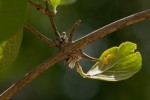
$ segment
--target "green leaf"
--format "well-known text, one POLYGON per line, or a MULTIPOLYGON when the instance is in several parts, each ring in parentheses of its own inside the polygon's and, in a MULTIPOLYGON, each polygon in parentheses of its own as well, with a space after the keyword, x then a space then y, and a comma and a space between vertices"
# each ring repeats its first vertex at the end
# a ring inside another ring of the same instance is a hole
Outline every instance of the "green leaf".
POLYGON ((27 0, 0 0, 0 42, 1 42, 8 38, 19 31, 23 25, 27 16, 26 17, 27 11, 27 0))
POLYGON ((76 0, 49 0, 47 1, 51 4, 53 13, 56 14, 57 12, 56 8, 57 8, 58 5, 66 5, 74 3, 76 0))
POLYGON ((101 55, 100 60, 101 61, 96 62, 96 63, 86 74, 81 70, 80 69, 80 74, 84 77, 89 78, 102 80, 109 81, 118 81, 123 80, 129 78, 140 70, 142 64, 142 60, 141 55, 139 52, 135 52, 136 48, 137 48, 136 44, 129 42, 124 42, 126 43, 122 43, 119 47, 113 47, 107 50, 101 55))
POLYGON ((20 46, 23 34, 23 30, 21 28, 21 30, 8 39, 0 43, 0 71, 12 64, 12 63, 15 59, 18 53, 20 46))
POLYGON ((52 10, 55 14, 57 12, 56 9, 59 4, 60 4, 61 0, 49 0, 49 2, 52 6, 52 7, 53 10, 52 10))
POLYGON ((55 7, 59 5, 61 1, 62 0, 49 0, 52 6, 55 7))

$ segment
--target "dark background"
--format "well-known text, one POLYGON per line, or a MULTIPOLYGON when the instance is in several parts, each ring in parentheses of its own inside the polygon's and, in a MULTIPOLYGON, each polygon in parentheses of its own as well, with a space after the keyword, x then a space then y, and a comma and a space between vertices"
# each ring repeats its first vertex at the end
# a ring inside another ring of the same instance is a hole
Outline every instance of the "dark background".
MULTIPOLYGON (((117 46, 121 43, 126 41, 130 41, 135 43, 138 45, 138 49, 141 53, 143 58, 143 63, 142 68, 137 74, 130 78, 126 80, 117 82, 109 82, 96 80, 86 79, 82 78, 76 71, 75 69, 71 70, 68 65, 64 65, 63 60, 59 63, 52 67, 36 79, 34 80, 22 90, 13 97, 12 100, 75 100, 150 100, 150 62, 150 24, 150 20, 146 20, 115 32, 101 39, 100 39, 85 47, 83 50, 85 52, 91 56, 99 58, 102 52, 106 49, 113 46, 117 46)), ((59 6, 57 10, 57 14, 55 18, 58 28, 60 32, 66 31, 68 33, 71 27, 77 20, 81 19, 82 23, 76 32, 74 40, 79 38, 101 27, 114 21, 132 14, 140 11, 148 9, 150 6, 150 0, 77 0, 77 2, 73 4, 65 6, 59 6)), ((43 42, 29 32, 28 30, 24 29, 24 35, 22 43, 19 54, 16 60, 13 65, 8 68, 0 73, 0 91, 2 92, 14 83, 21 79, 25 74, 33 69, 42 62, 49 57, 55 54, 59 50, 51 48, 43 42)), ((50 38, 55 39, 55 37, 53 33, 47 17, 40 12, 35 10, 31 5, 29 8, 29 15, 27 21, 32 25, 37 28, 40 32, 50 38)), ((81 65, 86 73, 91 67, 93 63, 87 60, 81 60, 81 65)))

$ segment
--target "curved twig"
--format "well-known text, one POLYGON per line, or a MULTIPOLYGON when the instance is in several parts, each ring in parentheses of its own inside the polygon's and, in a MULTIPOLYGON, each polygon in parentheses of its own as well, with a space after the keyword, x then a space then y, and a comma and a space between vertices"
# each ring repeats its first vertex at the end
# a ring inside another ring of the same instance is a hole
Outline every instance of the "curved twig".
POLYGON ((68 41, 71 42, 72 42, 72 41, 74 34, 74 33, 80 24, 81 20, 80 20, 76 22, 73 26, 70 33, 69 34, 68 41))
POLYGON ((82 58, 87 59, 94 62, 99 61, 99 59, 95 58, 92 57, 88 55, 81 51, 80 55, 81 57, 82 58))
POLYGON ((32 33, 36 36, 47 44, 52 47, 57 47, 56 43, 54 42, 50 39, 45 36, 39 32, 33 27, 29 24, 27 23, 25 23, 24 26, 26 28, 32 33))

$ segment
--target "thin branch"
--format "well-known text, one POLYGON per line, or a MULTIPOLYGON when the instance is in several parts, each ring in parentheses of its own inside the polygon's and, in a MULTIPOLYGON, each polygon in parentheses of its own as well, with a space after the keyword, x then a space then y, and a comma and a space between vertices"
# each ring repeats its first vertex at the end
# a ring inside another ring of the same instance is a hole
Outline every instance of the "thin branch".
POLYGON ((61 41, 61 37, 60 33, 59 33, 56 25, 54 21, 54 16, 49 15, 49 19, 52 26, 54 32, 59 41, 61 41))
POLYGON ((82 48, 87 45, 91 43, 97 39, 100 38, 104 37, 104 36, 109 34, 113 32, 128 26, 137 22, 150 18, 150 9, 140 12, 134 14, 129 16, 116 21, 105 26, 92 32, 85 36, 75 41, 74 44, 76 44, 76 47, 73 48, 82 48))
POLYGON ((41 10, 44 14, 48 16, 51 24, 54 32, 59 41, 61 41, 61 37, 60 33, 59 33, 56 25, 54 21, 54 15, 56 15, 52 12, 50 12, 48 5, 48 4, 47 0, 45 2, 46 8, 45 8, 41 5, 34 3, 32 0, 28 0, 29 3, 38 10, 41 10))
POLYGON ((88 55, 81 51, 80 57, 81 56, 83 58, 93 61, 99 61, 99 59, 95 58, 92 57, 88 55))
POLYGON ((49 13, 47 13, 51 24, 54 32, 58 40, 61 41, 61 36, 55 23, 54 19, 55 13, 49 10, 48 3, 48 1, 46 0, 45 3, 46 7, 46 11, 49 13))
POLYGON ((52 66, 57 62, 58 62, 66 56, 61 52, 60 52, 55 55, 51 57, 41 64, 42 65, 37 66, 37 68, 32 71, 24 76, 24 78, 20 80, 20 81, 13 85, 5 91, 0 95, 0 100, 8 100, 15 94, 20 90, 34 79, 40 75, 44 72, 51 66, 52 66))
POLYGON ((110 33, 120 29, 124 27, 128 26, 137 22, 150 18, 150 10, 145 10, 147 11, 140 12, 133 15, 129 16, 117 21, 112 23, 97 30, 93 32, 88 35, 87 35, 80 39, 75 41, 74 43, 70 44, 64 46, 63 50, 62 50, 55 55, 50 58, 40 65, 34 70, 29 73, 22 79, 14 85, 12 86, 7 90, 0 95, 0 100, 5 100, 9 99, 20 90, 34 79, 36 78, 44 72, 49 68, 51 67, 62 59, 63 59, 69 54, 74 54, 76 50, 77 51, 82 49, 80 48, 82 48, 95 40, 99 38, 101 38, 106 35, 110 33))
POLYGON ((85 76, 81 66, 80 65, 78 61, 76 64, 76 66, 77 72, 84 78, 86 78, 86 76, 85 76))
POLYGON ((57 47, 57 45, 56 45, 54 41, 53 43, 53 41, 42 34, 29 24, 27 23, 25 23, 24 26, 26 28, 33 34, 43 41, 47 44, 52 47, 57 47))
POLYGON ((72 41, 74 34, 74 33, 80 24, 81 22, 81 20, 80 20, 76 22, 72 28, 70 33, 69 34, 68 41, 71 42, 72 42, 72 41))

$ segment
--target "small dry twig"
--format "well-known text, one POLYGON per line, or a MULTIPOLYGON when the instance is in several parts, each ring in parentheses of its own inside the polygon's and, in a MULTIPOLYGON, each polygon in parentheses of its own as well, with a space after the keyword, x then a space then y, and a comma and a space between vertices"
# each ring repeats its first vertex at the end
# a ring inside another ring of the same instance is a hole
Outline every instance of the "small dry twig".
POLYGON ((45 9, 49 18, 51 24, 54 32, 58 40, 61 41, 61 36, 56 25, 54 20, 55 12, 51 11, 50 10, 48 5, 48 1, 46 0, 45 2, 46 8, 47 9, 45 9))
POLYGON ((54 32, 58 40, 61 41, 61 37, 60 33, 59 33, 56 25, 54 21, 54 17, 55 13, 51 11, 50 10, 48 6, 48 4, 47 0, 45 2, 44 0, 46 7, 45 9, 42 5, 40 5, 35 3, 31 0, 28 0, 29 3, 38 10, 42 11, 44 14, 48 16, 51 24, 54 32))
POLYGON ((72 42, 72 41, 74 34, 74 33, 80 24, 81 22, 81 20, 80 20, 76 22, 73 26, 70 33, 69 34, 68 41, 71 42, 72 42))
POLYGON ((83 58, 87 59, 91 61, 95 61, 93 62, 98 61, 100 60, 96 58, 94 58, 88 55, 81 51, 80 56, 83 58))
POLYGON ((57 47, 57 44, 50 39, 45 36, 35 29, 34 27, 27 23, 25 23, 24 26, 26 28, 32 33, 36 36, 47 44, 52 47, 57 47))

